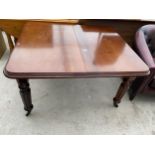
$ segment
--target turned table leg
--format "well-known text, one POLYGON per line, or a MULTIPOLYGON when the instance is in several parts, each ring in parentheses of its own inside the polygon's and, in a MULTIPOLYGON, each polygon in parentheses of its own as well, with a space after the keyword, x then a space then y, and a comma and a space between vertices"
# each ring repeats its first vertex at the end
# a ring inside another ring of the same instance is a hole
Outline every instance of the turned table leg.
POLYGON ((20 90, 20 94, 23 102, 25 111, 27 111, 26 117, 27 116, 31 113, 31 112, 33 108, 31 97, 31 90, 29 86, 29 83, 27 79, 17 79, 18 86, 20 90))
POLYGON ((115 107, 118 107, 118 105, 121 101, 122 98, 127 91, 132 82, 135 78, 136 77, 126 77, 128 78, 124 78, 116 94, 116 95, 113 99, 113 103, 115 107))

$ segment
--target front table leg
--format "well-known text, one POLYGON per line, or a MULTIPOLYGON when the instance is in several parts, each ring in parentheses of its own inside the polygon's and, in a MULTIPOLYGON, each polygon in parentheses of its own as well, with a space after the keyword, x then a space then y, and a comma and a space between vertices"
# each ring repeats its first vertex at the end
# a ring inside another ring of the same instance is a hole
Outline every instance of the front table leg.
POLYGON ((31 112, 33 108, 31 97, 31 91, 29 87, 29 83, 27 79, 17 79, 18 86, 20 90, 20 94, 24 105, 24 108, 27 112, 26 116, 28 116, 31 112))
POLYGON ((115 107, 118 107, 118 105, 121 101, 122 98, 127 91, 129 87, 131 84, 131 82, 136 78, 134 77, 126 77, 128 78, 124 78, 123 81, 120 86, 115 97, 113 99, 113 103, 115 107))

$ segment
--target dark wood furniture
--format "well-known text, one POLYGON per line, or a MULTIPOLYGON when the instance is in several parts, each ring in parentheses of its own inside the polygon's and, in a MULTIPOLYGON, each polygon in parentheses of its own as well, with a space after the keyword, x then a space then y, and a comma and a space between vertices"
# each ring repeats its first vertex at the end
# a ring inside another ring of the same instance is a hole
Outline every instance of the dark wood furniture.
POLYGON ((138 29, 143 26, 149 24, 155 24, 155 20, 148 20, 144 19, 146 20, 134 19, 88 19, 90 20, 87 19, 83 20, 79 20, 79 24, 83 25, 87 25, 102 26, 107 26, 111 27, 116 30, 115 31, 119 33, 124 40, 132 47, 133 46, 135 34, 138 29))
POLYGON ((29 22, 25 24, 25 25, 21 34, 6 66, 4 70, 5 75, 10 78, 17 79, 18 84, 20 91, 21 96, 24 104, 25 110, 28 111, 27 115, 29 115, 33 107, 31 99, 30 87, 29 86, 28 79, 51 78, 82 78, 105 77, 124 77, 124 79, 120 86, 118 91, 114 99, 114 106, 117 107, 128 88, 131 82, 135 77, 140 76, 144 76, 149 74, 149 69, 137 55, 121 37, 112 28, 103 26, 91 26, 69 25, 52 24, 48 23, 37 22, 29 22))
POLYGON ((146 25, 142 27, 137 31, 137 32, 135 36, 135 45, 136 51, 138 54, 148 66, 150 70, 150 74, 147 76, 139 78, 136 78, 131 87, 129 92, 130 96, 130 99, 133 100, 135 96, 139 93, 148 93, 155 92, 155 25, 146 25))

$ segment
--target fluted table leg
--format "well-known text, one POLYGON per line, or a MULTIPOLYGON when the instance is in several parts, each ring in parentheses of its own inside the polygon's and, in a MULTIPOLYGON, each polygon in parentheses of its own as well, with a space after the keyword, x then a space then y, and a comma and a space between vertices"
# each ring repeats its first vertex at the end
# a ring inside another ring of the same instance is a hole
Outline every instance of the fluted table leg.
POLYGON ((25 111, 27 111, 26 117, 27 116, 31 113, 31 112, 33 108, 31 96, 31 90, 29 86, 29 83, 27 79, 17 79, 18 86, 20 90, 20 94, 23 102, 25 111))

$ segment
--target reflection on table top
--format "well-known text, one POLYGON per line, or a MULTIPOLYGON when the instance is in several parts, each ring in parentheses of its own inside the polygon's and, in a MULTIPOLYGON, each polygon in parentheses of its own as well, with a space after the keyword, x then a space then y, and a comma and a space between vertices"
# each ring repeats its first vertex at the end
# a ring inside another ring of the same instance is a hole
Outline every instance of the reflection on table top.
POLYGON ((72 76, 135 76, 147 75, 149 71, 147 66, 143 62, 120 36, 119 34, 109 27, 93 26, 69 25, 59 25, 59 24, 28 22, 24 27, 20 37, 14 50, 6 67, 6 72, 7 76, 12 77, 39 77, 72 76))

